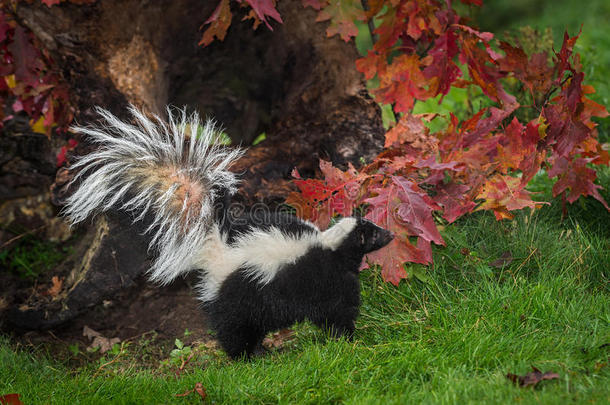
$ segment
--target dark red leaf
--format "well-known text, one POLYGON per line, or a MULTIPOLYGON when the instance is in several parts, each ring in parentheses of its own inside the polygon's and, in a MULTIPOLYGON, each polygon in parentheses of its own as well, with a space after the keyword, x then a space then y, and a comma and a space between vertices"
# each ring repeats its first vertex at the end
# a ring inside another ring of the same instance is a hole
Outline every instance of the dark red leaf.
POLYGON ((472 4, 477 6, 481 6, 483 5, 483 1, 481 0, 461 0, 462 3, 467 4, 472 4))
POLYGON ((474 130, 468 132, 464 138, 463 147, 467 148, 480 141, 482 136, 486 135, 497 128, 502 122, 505 119, 519 106, 514 104, 507 107, 507 109, 501 109, 494 107, 489 107, 489 116, 478 121, 474 130))
POLYGON ((411 181, 399 176, 393 176, 392 180, 397 187, 397 196, 401 201, 397 208, 396 212, 397 218, 405 228, 409 230, 411 235, 421 237, 428 241, 432 241, 438 244, 444 245, 445 244, 434 222, 431 211, 440 209, 424 191, 411 181))
POLYGON ((437 194, 435 197, 435 201, 444 208, 443 217, 444 219, 451 223, 463 215, 471 212, 476 207, 476 203, 472 201, 468 198, 468 192, 470 187, 466 185, 453 183, 437 187, 437 194))
POLYGON ((555 54, 557 60, 556 62, 558 74, 554 82, 555 85, 558 85, 563 79, 563 72, 568 71, 573 71, 570 60, 572 57, 573 49, 574 45, 580 34, 573 37, 569 37, 567 30, 564 34, 564 41, 563 39, 562 47, 559 52, 555 54))
POLYGON ((501 58, 497 61, 501 72, 511 73, 525 85, 529 89, 531 94, 537 93, 544 94, 550 90, 553 81, 554 67, 548 65, 546 53, 533 54, 530 60, 522 49, 515 47, 505 42, 500 42, 500 48, 505 52, 505 56, 501 58))
POLYGON ((554 372, 547 372, 543 373, 538 369, 536 367, 532 366, 533 371, 525 375, 521 376, 515 374, 509 373, 505 376, 509 379, 514 383, 522 387, 536 386, 538 384, 542 381, 547 380, 552 380, 560 378, 559 374, 554 372))
POLYGON ((351 216, 354 207, 358 205, 362 192, 359 185, 369 176, 363 173, 358 173, 350 163, 348 170, 344 172, 334 167, 328 162, 320 159, 320 170, 325 177, 324 180, 310 179, 305 180, 301 178, 297 170, 293 170, 294 183, 299 189, 301 193, 291 193, 285 201, 296 209, 298 215, 311 220, 322 229, 326 228, 334 215, 351 216))
POLYGON ((505 251, 498 259, 488 264, 492 267, 498 268, 502 268, 509 265, 513 261, 513 257, 510 251, 505 251))
POLYGON ((275 332, 269 337, 265 337, 262 343, 263 346, 268 349, 280 348, 283 347, 285 342, 295 339, 295 332, 291 329, 282 329, 281 331, 275 332))
POLYGON ((324 0, 302 0, 302 3, 304 7, 310 7, 316 10, 320 10, 323 6, 326 6, 328 2, 324 0))
POLYGON ((39 84, 39 73, 44 68, 42 64, 41 56, 37 49, 33 45, 28 32, 22 27, 18 25, 15 29, 13 41, 7 46, 14 59, 15 69, 15 77, 16 81, 30 86, 35 87, 39 84))
POLYGON ((594 183, 597 176, 595 170, 585 166, 593 160, 590 158, 578 158, 571 161, 563 157, 558 157, 549 171, 548 175, 552 178, 558 175, 559 179, 553 186, 553 196, 557 196, 567 190, 569 190, 567 200, 571 203, 575 201, 580 196, 592 196, 602 203, 606 209, 610 210, 610 208, 598 191, 602 187, 594 183))
POLYGON ((461 76, 461 70, 452 59, 458 54, 457 37, 453 30, 449 30, 437 38, 432 49, 430 50, 429 55, 433 58, 432 62, 422 71, 427 79, 437 78, 436 89, 433 93, 446 95, 449 91, 452 85, 457 78, 461 76))
POLYGON ((275 1, 271 0, 243 0, 250 5, 260 20, 264 22, 267 27, 272 31, 274 30, 269 23, 267 17, 270 17, 279 22, 283 24, 283 22, 279 13, 275 7, 275 1))
POLYGON ((198 382, 197 382, 194 387, 193 389, 188 390, 181 394, 175 394, 176 397, 185 397, 191 394, 192 393, 197 393, 202 401, 207 397, 207 394, 204 387, 203 387, 202 383, 198 382))
POLYGON ((0 396, 0 404, 5 405, 23 405, 23 401, 22 403, 20 399, 20 394, 14 393, 10 393, 12 394, 8 394, 0 396))
POLYGON ((41 0, 47 7, 51 7, 51 6, 59 4, 62 1, 60 0, 41 0))

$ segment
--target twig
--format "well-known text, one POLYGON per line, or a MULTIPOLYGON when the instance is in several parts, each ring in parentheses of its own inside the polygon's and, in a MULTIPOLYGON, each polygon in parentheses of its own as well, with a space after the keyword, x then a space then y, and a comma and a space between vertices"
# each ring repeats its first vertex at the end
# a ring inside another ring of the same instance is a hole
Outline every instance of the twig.
POLYGON ((528 256, 518 267, 515 271, 514 274, 518 273, 523 266, 529 261, 531 257, 538 249, 536 248, 534 248, 528 256))
POLYGON ((182 364, 181 365, 175 372, 175 373, 178 378, 183 371, 184 371, 184 367, 188 364, 195 354, 194 352, 190 354, 186 360, 182 360, 182 364))
POLYGON ((27 235, 38 231, 49 225, 47 223, 36 228, 23 233, 16 236, 3 243, 0 247, 1 248, 5 247, 13 242, 18 240, 23 237, 27 235))
MULTIPOLYGON (((374 22, 374 18, 372 17, 368 20, 367 24, 369 31, 371 39, 372 44, 374 45, 377 41, 376 34, 374 34, 375 27, 374 22)), ((361 3, 363 7, 364 11, 365 11, 369 12, 370 8, 368 4, 368 0, 361 0, 361 3)))
POLYGON ((156 330, 152 329, 154 330, 149 330, 135 335, 126 339, 123 340, 123 342, 127 342, 132 341, 137 338, 141 337, 150 333, 156 333, 156 330))
POLYGON ((110 361, 100 365, 94 374, 92 378, 93 378, 97 377, 98 373, 105 367, 117 361, 121 356, 124 352, 124 342, 122 342, 120 351, 115 358, 110 361))

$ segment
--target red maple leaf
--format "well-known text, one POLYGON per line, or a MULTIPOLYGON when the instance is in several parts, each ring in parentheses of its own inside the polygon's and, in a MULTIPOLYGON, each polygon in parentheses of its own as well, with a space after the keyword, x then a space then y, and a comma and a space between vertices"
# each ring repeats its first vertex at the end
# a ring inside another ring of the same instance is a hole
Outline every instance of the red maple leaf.
POLYGON ((580 33, 573 37, 569 37, 567 30, 564 34, 564 39, 561 48, 559 52, 555 53, 555 59, 556 68, 558 73, 556 79, 555 77, 554 85, 559 85, 563 79, 563 72, 568 71, 574 71, 571 61, 570 61, 572 57, 574 44, 580 35, 580 33))
POLYGON ((383 65, 383 60, 378 54, 374 52, 369 50, 366 56, 362 58, 356 60, 356 66, 357 70, 364 74, 365 78, 369 80, 373 78, 377 75, 378 66, 383 65))
POLYGON ((523 174, 522 182, 525 184, 537 173, 544 158, 545 153, 539 153, 538 149, 539 133, 537 124, 533 121, 525 127, 515 117, 506 128, 497 145, 498 153, 496 159, 498 163, 497 169, 503 174, 507 174, 511 171, 518 169, 522 170, 523 174))
POLYGON ((606 209, 610 210, 610 208, 598 191, 602 187, 594 183, 596 176, 596 171, 585 166, 591 162, 592 158, 580 158, 569 160, 564 157, 558 157, 548 173, 551 178, 558 176, 558 180, 553 187, 553 196, 557 196, 567 190, 570 190, 566 198, 571 204, 581 195, 585 196, 590 195, 602 203, 606 209))
POLYGON ((392 180, 397 189, 397 196, 401 202, 396 209, 396 219, 408 231, 410 235, 421 237, 428 241, 432 241, 438 244, 445 244, 434 222, 432 215, 432 210, 439 210, 440 208, 430 197, 413 182, 400 176, 392 176, 392 180))
POLYGON ((373 46, 374 52, 381 54, 385 58, 388 50, 392 48, 402 35, 404 30, 403 23, 405 16, 401 7, 386 7, 384 12, 377 17, 380 22, 376 29, 375 28, 374 33, 378 38, 376 42, 373 46))
POLYGON ((368 254, 365 259, 364 266, 366 269, 366 264, 378 264, 381 268, 381 274, 384 281, 389 282, 397 286, 401 279, 407 278, 408 275, 404 267, 404 263, 414 263, 429 264, 431 261, 431 256, 426 249, 429 249, 429 245, 420 248, 420 244, 416 247, 407 239, 395 237, 387 246, 380 250, 368 254))
POLYGON ((543 94, 547 93, 550 89, 553 81, 554 67, 548 65, 546 53, 538 53, 529 58, 521 48, 514 47, 506 42, 501 42, 499 46, 505 52, 505 56, 497 61, 501 72, 510 73, 522 82, 529 90, 532 95, 536 93, 543 94))
POLYGON ((68 141, 68 145, 66 146, 62 146, 59 153, 57 155, 56 159, 56 163, 57 167, 59 167, 63 165, 66 161, 66 155, 68 151, 73 149, 77 146, 78 142, 77 141, 73 139, 69 139, 68 141))
POLYGON ((492 210, 498 220, 503 219, 512 219, 513 215, 509 211, 517 210, 527 207, 534 209, 544 203, 535 202, 531 198, 531 193, 524 188, 525 186, 519 178, 497 174, 487 180, 476 199, 482 199, 485 201, 474 210, 492 210))
POLYGON ((463 215, 471 212, 478 205, 470 199, 468 195, 470 189, 469 185, 453 183, 450 183, 446 185, 440 185, 435 188, 436 194, 434 201, 438 204, 443 207, 443 218, 451 223, 463 215))
POLYGON ((549 124, 546 141, 560 156, 566 157, 571 154, 575 146, 587 138, 593 130, 585 124, 580 118, 580 114, 584 107, 581 101, 582 95, 581 83, 583 75, 580 73, 575 76, 567 87, 562 90, 561 95, 554 99, 555 104, 548 106, 543 110, 543 114, 549 124))
POLYGON ((30 37, 31 34, 24 28, 19 25, 15 27, 13 40, 7 47, 13 57, 15 80, 19 83, 36 88, 40 83, 40 72, 44 70, 44 67, 40 53, 33 43, 30 37))
POLYGON ((445 33, 437 38, 432 49, 430 50, 429 54, 433 59, 432 63, 422 71, 427 79, 438 78, 435 83, 436 89, 433 93, 446 95, 457 78, 462 75, 460 68, 455 63, 453 60, 458 53, 457 41, 457 36, 453 30, 447 30, 445 33))
POLYGON ((425 146, 430 138, 429 135, 429 130, 422 121, 420 116, 409 114, 404 114, 399 120, 396 125, 387 132, 385 136, 385 146, 386 148, 396 143, 399 144, 409 143, 414 147, 419 149, 425 146))
POLYGON ((52 7, 51 6, 59 4, 62 1, 60 0, 42 0, 40 1, 48 7, 52 7))
POLYGON ((399 194, 399 189, 393 181, 391 186, 370 187, 370 191, 378 194, 365 200, 370 206, 366 218, 385 228, 394 232, 395 238, 388 246, 367 255, 365 261, 371 264, 377 264, 381 266, 383 279, 397 285, 401 279, 406 278, 407 274, 404 268, 404 263, 408 262, 428 264, 432 261, 430 248, 429 244, 419 242, 415 247, 409 240, 410 233, 403 225, 399 219, 398 212, 402 204, 399 194))
POLYGON ((297 209, 297 215, 311 220, 318 225, 321 229, 325 229, 334 215, 351 216, 354 207, 358 205, 362 195, 361 185, 369 176, 364 173, 358 173, 350 163, 346 172, 334 167, 330 163, 320 159, 320 170, 324 176, 324 180, 312 179, 302 179, 297 170, 293 170, 294 183, 299 189, 301 193, 291 193, 285 201, 297 209))
POLYGON ((518 106, 515 97, 507 93, 500 82, 500 79, 506 76, 505 72, 500 71, 496 61, 502 57, 491 48, 488 42, 494 36, 489 33, 481 33, 468 27, 460 25, 453 25, 463 30, 459 34, 460 37, 461 49, 459 56, 460 61, 468 66, 471 83, 476 84, 492 100, 503 104, 503 110, 508 110, 515 109, 510 106, 518 106), (483 49, 478 45, 483 42, 483 49))
POLYGON ((320 9, 328 4, 328 1, 324 0, 302 0, 302 3, 304 7, 310 7, 316 10, 320 10, 320 9))
POLYGON ((391 64, 383 71, 377 71, 380 82, 379 87, 372 92, 385 104, 394 104, 394 110, 397 112, 410 112, 414 104, 414 100, 425 100, 431 97, 434 93, 428 89, 432 82, 426 78, 420 68, 420 64, 425 66, 430 63, 433 59, 420 60, 419 56, 415 54, 409 55, 401 55, 394 58, 391 64))
POLYGON ((199 43, 200 46, 207 46, 213 41, 215 37, 221 41, 223 41, 225 37, 232 20, 232 14, 230 8, 229 0, 220 0, 217 7, 209 18, 204 23, 201 27, 209 24, 209 27, 205 31, 199 43))
POLYGON ((316 21, 320 22, 330 20, 330 24, 327 30, 327 36, 331 37, 338 34, 346 42, 357 35, 358 31, 354 21, 358 20, 362 20, 364 16, 361 0, 343 0, 341 1, 330 1, 327 6, 322 9, 319 13, 316 21))
POLYGON ((0 398, 0 404, 3 405, 23 405, 23 403, 20 399, 20 394, 15 393, 11 393, 9 394, 1 395, 0 398))
MULTIPOLYGON (((273 30, 272 26, 269 23, 267 17, 270 17, 280 23, 284 23, 283 22, 279 13, 276 9, 274 0, 243 0, 248 3, 261 21, 264 22, 268 29, 273 30)), ((241 2, 242 0, 237 0, 241 2)))
POLYGON ((462 127, 462 131, 465 133, 461 147, 468 148, 481 141, 483 137, 485 137, 501 125, 503 120, 509 117, 517 108, 518 104, 516 103, 508 105, 503 109, 492 107, 480 111, 470 120, 466 121, 462 127), (482 116, 488 112, 488 116, 484 117, 482 116))

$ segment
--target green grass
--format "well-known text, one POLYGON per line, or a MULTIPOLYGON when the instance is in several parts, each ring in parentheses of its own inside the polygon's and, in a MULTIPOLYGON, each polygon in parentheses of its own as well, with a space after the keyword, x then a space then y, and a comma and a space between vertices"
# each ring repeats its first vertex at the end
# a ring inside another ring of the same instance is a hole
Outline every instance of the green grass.
MULTIPOLYGON (((296 327, 296 338, 283 350, 250 362, 232 362, 220 351, 200 346, 180 377, 175 377, 176 362, 149 362, 143 367, 136 363, 143 349, 141 341, 74 368, 72 359, 42 354, 42 349, 18 349, 7 338, 0 340, 0 393, 20 393, 25 403, 196 403, 199 399, 193 394, 185 398, 174 397, 201 382, 206 389, 210 400, 219 403, 448 403, 606 403, 610 393, 610 346, 609 238, 580 217, 581 207, 561 224, 557 221, 562 207, 556 204, 535 213, 521 212, 514 221, 496 222, 489 213, 475 214, 443 229, 447 247, 434 249, 435 269, 427 271, 424 283, 415 278, 396 287, 383 282, 375 270, 361 273, 363 301, 355 342, 334 341, 307 323, 296 327), (531 366, 560 373, 561 379, 544 383, 534 389, 517 388, 504 376, 509 373, 525 374, 531 366), (492 267, 491 263, 508 251, 513 261, 503 268, 492 267)), ((607 220, 600 204, 596 211, 602 220, 607 220)), ((170 359, 170 348, 164 356, 170 359)))
POLYGON ((33 235, 28 235, 18 240, 14 245, 9 247, 0 249, 0 268, 10 271, 24 278, 34 279, 59 264, 69 251, 69 248, 60 243, 50 242, 33 235))

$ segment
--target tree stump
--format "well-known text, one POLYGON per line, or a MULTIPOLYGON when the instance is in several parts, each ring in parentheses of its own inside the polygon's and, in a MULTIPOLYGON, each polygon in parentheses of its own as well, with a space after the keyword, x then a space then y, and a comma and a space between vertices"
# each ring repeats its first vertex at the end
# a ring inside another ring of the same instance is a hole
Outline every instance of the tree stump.
MULTIPOLYGON (((305 176, 316 175, 320 157, 340 166, 372 160, 382 148, 384 132, 379 107, 368 95, 362 75, 355 70, 356 48, 336 37, 326 38, 326 24, 315 23, 315 11, 304 8, 300 0, 282 0, 277 6, 285 24, 274 24, 272 32, 262 26, 253 32, 250 22, 240 22, 239 9, 223 42, 216 41, 206 48, 198 46, 201 25, 217 6, 215 1, 203 3, 195 0, 162 0, 151 2, 132 0, 104 0, 88 5, 65 3, 50 8, 38 3, 19 2, 15 12, 16 19, 32 31, 51 54, 72 91, 72 100, 76 108, 76 123, 85 124, 98 120, 93 107, 102 106, 122 118, 127 118, 126 107, 129 103, 162 116, 166 105, 186 106, 218 121, 236 144, 247 146, 261 133, 266 133, 266 140, 254 147, 233 167, 242 177, 241 199, 249 205, 259 201, 273 206, 282 202, 291 189, 290 174, 295 167, 305 176)), ((25 328, 47 328, 63 323, 129 286, 147 267, 146 239, 128 219, 120 216, 101 215, 80 229, 83 233, 72 255, 58 270, 67 276, 62 294, 52 302, 15 302, 9 314, 11 322, 25 328)), ((70 191, 66 186, 71 176, 64 168, 59 170, 52 191, 52 199, 58 206, 70 191)), ((93 148, 82 138, 74 154, 85 153, 93 148)))

